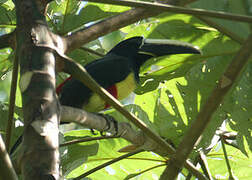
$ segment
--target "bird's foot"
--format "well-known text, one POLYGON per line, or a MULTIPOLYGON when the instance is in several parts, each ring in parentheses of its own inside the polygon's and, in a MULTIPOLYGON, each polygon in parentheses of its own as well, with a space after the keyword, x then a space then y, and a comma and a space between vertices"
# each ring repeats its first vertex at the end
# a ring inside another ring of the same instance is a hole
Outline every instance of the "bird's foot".
POLYGON ((111 121, 114 125, 115 133, 112 135, 116 136, 118 133, 118 123, 112 116, 104 114, 98 113, 96 114, 100 116, 101 116, 106 120, 107 128, 103 131, 100 131, 100 134, 103 136, 105 136, 104 131, 106 131, 110 130, 111 128, 111 121))
POLYGON ((90 130, 93 135, 97 135, 97 134, 94 129, 90 128, 90 130))

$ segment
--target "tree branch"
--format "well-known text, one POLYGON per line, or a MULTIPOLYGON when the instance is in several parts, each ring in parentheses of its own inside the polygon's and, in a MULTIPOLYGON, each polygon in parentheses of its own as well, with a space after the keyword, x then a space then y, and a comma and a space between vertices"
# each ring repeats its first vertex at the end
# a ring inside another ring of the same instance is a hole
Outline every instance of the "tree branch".
POLYGON ((83 29, 65 37, 67 42, 67 47, 66 51, 69 52, 73 50, 82 46, 82 45, 87 43, 98 38, 99 37, 114 31, 143 19, 159 14, 161 12, 151 11, 141 8, 137 8, 118 14, 120 15, 113 16, 92 25, 87 28, 83 29))
MULTIPOLYGON (((137 7, 137 8, 127 11, 118 15, 114 16, 101 21, 90 26, 65 37, 67 42, 67 47, 64 51, 69 52, 80 47, 84 44, 96 39, 99 37, 119 29, 126 26, 134 23, 140 20, 160 14, 165 11, 169 11, 177 13, 183 13, 195 15, 207 23, 211 21, 198 15, 222 18, 232 20, 252 22, 252 17, 248 16, 230 14, 230 13, 219 12, 195 9, 184 8, 165 4, 143 2, 114 0, 90 0, 90 2, 106 3, 111 4, 130 6, 137 7), (151 8, 151 11, 148 9, 151 8)), ((210 25, 216 28, 240 43, 243 41, 243 40, 232 33, 215 24, 211 23, 210 25)))
POLYGON ((206 156, 203 149, 202 148, 199 152, 199 162, 203 170, 205 175, 210 179, 208 180, 213 180, 208 164, 206 156))
MULTIPOLYGON (((140 149, 138 148, 143 149, 147 151, 152 151, 162 156, 167 156, 167 149, 163 148, 156 142, 148 136, 145 135, 144 131, 135 131, 129 124, 124 122, 119 122, 118 125, 117 135, 132 143, 135 148, 140 149)), ((62 106, 61 117, 61 121, 68 122, 74 122, 81 125, 98 130, 99 131, 103 131, 107 129, 108 127, 107 121, 101 116, 91 113, 85 111, 77 108, 68 107, 66 106, 62 106)), ((195 176, 199 179, 202 180, 206 180, 205 176, 198 171, 188 160, 185 164, 185 167, 195 176)), ((106 130, 112 134, 116 132, 113 122, 110 122, 109 128, 111 129, 106 130)))
POLYGON ((20 65, 20 79, 19 84, 22 95, 22 105, 24 117, 24 123, 23 144, 22 148, 23 152, 20 161, 20 165, 23 179, 29 180, 38 179, 60 179, 60 169, 59 167, 60 159, 58 147, 59 146, 58 135, 59 130, 58 126, 60 110, 60 106, 58 102, 55 90, 55 56, 54 51, 48 48, 39 46, 39 44, 59 45, 60 37, 54 40, 55 36, 50 30, 46 24, 45 18, 40 12, 45 9, 41 4, 33 0, 15 0, 17 23, 17 47, 16 54, 19 59, 20 65))
POLYGON ((228 67, 221 78, 220 78, 216 88, 213 91, 206 102, 195 120, 188 131, 185 135, 178 147, 177 151, 175 155, 171 160, 170 166, 167 168, 167 172, 172 179, 174 179, 183 165, 186 159, 192 150, 196 142, 207 126, 210 121, 212 116, 222 101, 224 97, 232 87, 239 75, 244 68, 247 63, 252 52, 252 33, 243 45, 228 67), (175 164, 171 163, 174 162, 175 164))
POLYGON ((5 145, 2 138, 1 133, 0 135, 0 170, 1 174, 0 179, 3 180, 18 180, 18 178, 15 172, 13 167, 9 156, 6 150, 5 145))
POLYGON ((61 113, 61 121, 66 122, 73 122, 81 125, 87 127, 98 130, 99 131, 106 131, 112 134, 118 133, 117 134, 117 136, 121 137, 132 143, 135 147, 139 147, 144 148, 145 145, 145 150, 150 150, 154 151, 156 150, 158 154, 164 155, 168 154, 163 150, 158 148, 156 143, 142 133, 143 132, 136 131, 131 127, 129 123, 123 122, 118 123, 118 129, 116 133, 116 128, 114 123, 111 121, 108 122, 105 118, 99 115, 92 113, 76 108, 66 106, 62 106, 61 113), (148 146, 143 144, 149 144, 148 146), (110 127, 109 129, 107 128, 110 127))
MULTIPOLYGON (((65 52, 69 52, 82 46, 82 45, 87 43, 109 33, 117 30, 121 28, 134 23, 140 20, 150 17, 163 13, 158 10, 157 11, 141 8, 136 8, 119 14, 98 22, 88 27, 73 33, 72 34, 65 37, 68 44, 67 45, 67 49, 66 47, 65 52)), ((173 4, 175 4, 175 0, 157 0, 158 2, 173 4)))
POLYGON ((90 2, 103 3, 117 5, 142 8, 148 9, 152 11, 156 10, 157 11, 169 12, 187 14, 193 15, 197 15, 211 17, 224 19, 233 21, 246 22, 251 23, 252 21, 252 17, 243 15, 229 13, 217 11, 212 11, 201 9, 186 8, 177 6, 169 5, 158 3, 145 2, 141 1, 127 0, 87 0, 90 2))

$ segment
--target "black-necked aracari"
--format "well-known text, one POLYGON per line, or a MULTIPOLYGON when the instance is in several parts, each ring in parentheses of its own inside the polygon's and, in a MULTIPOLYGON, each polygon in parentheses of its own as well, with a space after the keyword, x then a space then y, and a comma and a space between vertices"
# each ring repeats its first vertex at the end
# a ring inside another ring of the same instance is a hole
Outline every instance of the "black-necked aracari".
MULTIPOLYGON (((150 58, 174 54, 199 54, 200 50, 191 44, 174 40, 145 39, 142 37, 135 37, 122 41, 113 48, 102 58, 94 61, 86 65, 85 67, 87 71, 101 86, 109 91, 113 96, 119 100, 126 98, 130 93, 134 91, 139 81, 139 71, 141 66, 150 58)), ((87 111, 92 112, 97 112, 109 107, 101 98, 82 83, 74 78, 70 77, 57 87, 57 91, 59 98, 61 104, 78 108, 82 108, 87 111)))
MULTIPOLYGON (((126 98, 130 93, 134 91, 139 81, 139 71, 141 66, 150 58, 174 54, 199 54, 200 50, 191 44, 174 40, 168 40, 146 39, 142 37, 134 37, 123 41, 118 44, 113 48, 102 58, 94 61, 86 65, 85 67, 87 71, 101 86, 109 91, 113 96, 119 100, 126 98)), ((87 111, 92 112, 98 112, 108 107, 109 107, 98 95, 93 93, 89 88, 79 81, 70 76, 62 83, 57 87, 56 91, 59 96, 60 104, 78 108, 82 108, 87 111)), ((11 155, 22 140, 22 135, 12 148, 11 155)))

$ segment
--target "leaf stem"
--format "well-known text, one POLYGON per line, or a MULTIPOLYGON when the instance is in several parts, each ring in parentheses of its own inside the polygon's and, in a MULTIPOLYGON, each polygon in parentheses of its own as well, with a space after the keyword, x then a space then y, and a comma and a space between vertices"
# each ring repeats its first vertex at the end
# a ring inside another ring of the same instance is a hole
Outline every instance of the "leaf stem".
POLYGON ((98 166, 88 171, 81 175, 76 178, 73 179, 75 180, 79 180, 99 170, 103 168, 119 161, 129 157, 133 155, 137 154, 141 152, 143 152, 143 150, 139 149, 141 150, 137 150, 126 154, 112 160, 98 166))
POLYGON ((118 138, 121 136, 100 136, 98 137, 87 137, 80 139, 78 139, 70 141, 60 144, 60 147, 62 147, 66 146, 80 143, 85 142, 97 140, 109 139, 118 138))
POLYGON ((81 50, 86 51, 90 53, 100 57, 104 57, 106 55, 101 53, 100 53, 96 51, 86 47, 80 47, 81 50))
POLYGON ((233 176, 231 167, 229 162, 227 153, 225 145, 223 138, 222 136, 221 138, 221 142, 224 155, 225 159, 225 160, 229 174, 229 178, 235 179, 233 177, 233 176))

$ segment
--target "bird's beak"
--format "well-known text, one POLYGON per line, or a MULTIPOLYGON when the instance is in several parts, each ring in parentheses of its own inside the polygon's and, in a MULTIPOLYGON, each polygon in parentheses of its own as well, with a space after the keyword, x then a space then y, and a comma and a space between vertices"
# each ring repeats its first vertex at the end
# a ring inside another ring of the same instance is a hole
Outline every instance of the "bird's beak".
POLYGON ((154 56, 159 56, 175 54, 201 54, 201 52, 199 48, 189 43, 184 42, 175 40, 161 39, 143 39, 143 42, 140 48, 139 49, 139 53, 148 54, 154 56))

